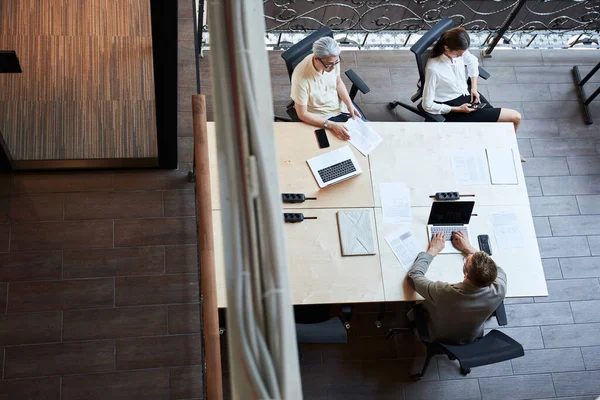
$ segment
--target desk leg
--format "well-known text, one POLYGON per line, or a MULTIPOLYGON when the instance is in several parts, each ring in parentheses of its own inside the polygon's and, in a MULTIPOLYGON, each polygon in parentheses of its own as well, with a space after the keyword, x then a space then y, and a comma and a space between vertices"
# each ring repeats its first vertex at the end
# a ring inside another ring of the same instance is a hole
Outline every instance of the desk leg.
POLYGON ((352 317, 352 305, 342 305, 341 314, 341 319, 344 325, 347 330, 350 329, 350 321, 352 317))
POLYGON ((376 318, 375 324, 377 328, 381 328, 382 324, 382 321, 385 315, 385 303, 383 302, 381 302, 379 306, 380 306, 379 312, 376 318))

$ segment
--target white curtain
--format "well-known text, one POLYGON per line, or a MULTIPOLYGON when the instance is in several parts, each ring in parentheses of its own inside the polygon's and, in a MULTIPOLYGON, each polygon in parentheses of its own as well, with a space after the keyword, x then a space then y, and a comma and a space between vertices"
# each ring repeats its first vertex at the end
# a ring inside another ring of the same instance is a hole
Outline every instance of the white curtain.
POLYGON ((293 311, 289 289, 281 203, 273 131, 273 109, 268 59, 264 41, 265 29, 262 0, 209 0, 208 7, 211 43, 209 55, 213 86, 213 102, 215 109, 223 233, 227 289, 227 333, 232 392, 235 399, 302 399, 293 311))

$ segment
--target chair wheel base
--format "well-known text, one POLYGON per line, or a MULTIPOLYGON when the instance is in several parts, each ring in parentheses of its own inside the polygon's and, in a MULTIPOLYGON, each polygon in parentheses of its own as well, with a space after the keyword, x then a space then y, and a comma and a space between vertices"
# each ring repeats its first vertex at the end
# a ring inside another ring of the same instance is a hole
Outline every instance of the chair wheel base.
POLYGON ((465 376, 468 375, 471 371, 471 369, 469 368, 461 368, 460 370, 461 374, 465 376))
POLYGON ((388 332, 386 336, 387 339, 390 339, 397 333, 410 331, 412 329, 400 328, 391 328, 388 332))
POLYGON ((397 107, 398 103, 397 105, 397 102, 393 101, 395 102, 392 102, 388 103, 388 108, 393 110, 393 109, 397 107))
POLYGON ((418 374, 414 374, 410 376, 411 379, 415 381, 418 381, 422 379, 423 378, 423 374, 419 373, 418 374))

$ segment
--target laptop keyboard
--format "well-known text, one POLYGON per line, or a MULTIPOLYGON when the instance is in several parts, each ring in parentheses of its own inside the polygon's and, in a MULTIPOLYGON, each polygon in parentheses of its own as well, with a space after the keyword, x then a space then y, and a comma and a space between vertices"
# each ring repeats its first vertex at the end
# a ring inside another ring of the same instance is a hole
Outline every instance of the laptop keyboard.
POLYGON ((449 241, 453 232, 460 232, 458 231, 464 232, 467 236, 468 238, 468 231, 467 226, 460 225, 458 226, 437 226, 435 225, 430 227, 432 238, 435 233, 441 232, 445 234, 446 236, 446 241, 449 241))
POLYGON ((326 183, 330 181, 341 177, 347 175, 356 171, 351 159, 349 159, 330 166, 320 170, 318 170, 318 173, 324 183, 326 183))

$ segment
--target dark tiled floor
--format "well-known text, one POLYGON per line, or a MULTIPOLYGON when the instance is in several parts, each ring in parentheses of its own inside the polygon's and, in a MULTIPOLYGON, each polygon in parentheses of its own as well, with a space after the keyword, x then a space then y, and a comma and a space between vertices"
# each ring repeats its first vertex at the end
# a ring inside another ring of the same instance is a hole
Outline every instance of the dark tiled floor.
MULTIPOLYGON (((191 160, 190 137, 183 137, 179 170, 165 171, 125 171, 0 174, 0 399, 15 400, 43 399, 50 400, 107 399, 118 400, 145 399, 198 399, 202 397, 201 340, 199 336, 198 289, 193 185, 186 179, 191 160)), ((193 39, 191 0, 180 0, 181 37, 193 39)), ((180 71, 195 70, 193 49, 190 60, 181 63, 180 71)), ((190 49, 189 41, 180 41, 181 54, 190 49)))
MULTIPOLYGON (((492 58, 481 61, 493 77, 481 83, 481 90, 492 104, 519 109, 524 119, 518 135, 521 151, 530 160, 523 165, 526 178, 549 290, 548 298, 507 299, 508 326, 502 329, 523 344, 527 353, 524 358, 475 369, 467 378, 461 376, 456 363, 440 356, 430 367, 426 379, 417 383, 408 381, 408 374, 421 366, 424 348, 410 335, 401 335, 389 341, 383 336, 389 327, 405 325, 404 304, 394 304, 381 330, 374 326, 377 308, 367 305, 359 306, 349 333, 349 343, 345 345, 303 345, 302 376, 306 399, 464 399, 505 400, 565 397, 574 400, 592 399, 600 394, 600 202, 600 102, 593 103, 591 109, 598 122, 590 127, 584 124, 570 70, 573 65, 580 65, 585 73, 600 60, 600 51, 547 50, 496 50, 492 58)), ((418 117, 400 108, 390 111, 385 106, 393 99, 408 100, 414 92, 417 76, 412 53, 406 51, 343 52, 344 68, 354 68, 372 88, 371 94, 359 95, 357 101, 369 119, 375 121, 420 121, 418 117)), ((289 95, 289 80, 278 52, 269 54, 275 114, 286 116, 284 107, 289 95)), ((212 91, 208 64, 209 52, 205 52, 205 58, 200 61, 202 90, 209 98, 212 91)), ((187 132, 190 124, 188 116, 182 113, 181 132, 187 132)), ((593 91, 600 80, 600 73, 590 83, 589 92, 593 91)))

